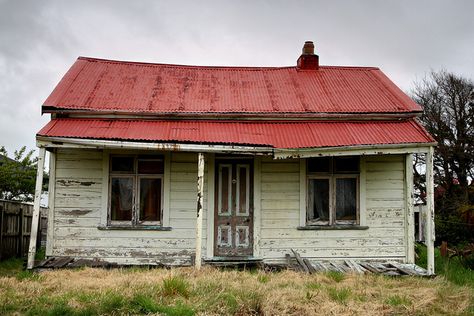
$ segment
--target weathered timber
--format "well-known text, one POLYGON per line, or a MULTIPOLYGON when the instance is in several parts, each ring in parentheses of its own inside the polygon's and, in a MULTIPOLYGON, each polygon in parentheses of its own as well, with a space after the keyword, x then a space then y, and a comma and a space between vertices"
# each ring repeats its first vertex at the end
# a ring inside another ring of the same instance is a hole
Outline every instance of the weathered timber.
POLYGON ((308 268, 299 254, 293 249, 291 249, 298 263, 301 267, 306 273, 310 273, 308 268))
POLYGON ((311 263, 307 258, 304 258, 303 261, 305 265, 306 265, 308 269, 310 274, 316 273, 316 271, 312 264, 311 263))
POLYGON ((365 268, 369 271, 373 273, 374 273, 378 274, 383 273, 375 267, 373 266, 369 263, 360 263, 361 266, 365 268))
POLYGON ((416 272, 410 269, 404 267, 400 264, 396 262, 391 261, 389 264, 397 269, 403 273, 407 275, 416 275, 416 272))

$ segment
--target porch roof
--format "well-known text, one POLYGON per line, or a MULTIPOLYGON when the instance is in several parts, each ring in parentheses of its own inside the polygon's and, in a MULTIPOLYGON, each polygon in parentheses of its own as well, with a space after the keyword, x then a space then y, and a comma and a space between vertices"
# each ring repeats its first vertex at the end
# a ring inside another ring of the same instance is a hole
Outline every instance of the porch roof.
POLYGON ((42 137, 94 139, 100 140, 138 141, 147 142, 224 145, 268 147, 278 149, 292 149, 337 147, 375 145, 432 144, 434 140, 415 119, 388 121, 240 121, 209 121, 157 120, 84 119, 60 118, 52 120, 36 134, 42 137))

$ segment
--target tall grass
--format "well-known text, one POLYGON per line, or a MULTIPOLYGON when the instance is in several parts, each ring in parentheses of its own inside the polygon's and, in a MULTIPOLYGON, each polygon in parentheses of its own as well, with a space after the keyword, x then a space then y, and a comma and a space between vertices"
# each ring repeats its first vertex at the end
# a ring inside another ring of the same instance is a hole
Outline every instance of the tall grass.
POLYGON ((0 277, 0 315, 24 314, 29 315, 132 315, 148 314, 169 315, 321 315, 329 314, 348 315, 391 315, 466 315, 473 311, 469 306, 474 298, 473 289, 456 285, 440 277, 434 279, 411 277, 395 278, 373 275, 342 275, 335 273, 308 275, 291 271, 284 271, 271 274, 259 271, 218 270, 214 268, 205 267, 200 272, 190 268, 138 270, 123 269, 105 270, 88 268, 77 270, 58 270, 45 272, 36 277, 19 278, 16 274, 0 277))
MULTIPOLYGON (((463 265, 462 261, 459 257, 447 258, 442 257, 438 248, 435 248, 435 272, 436 274, 444 277, 451 282, 457 285, 464 286, 468 286, 474 289, 474 271, 463 265)), ((418 258, 416 263, 420 266, 426 268, 427 262, 427 248, 423 245, 417 245, 416 251, 418 256, 418 258)))

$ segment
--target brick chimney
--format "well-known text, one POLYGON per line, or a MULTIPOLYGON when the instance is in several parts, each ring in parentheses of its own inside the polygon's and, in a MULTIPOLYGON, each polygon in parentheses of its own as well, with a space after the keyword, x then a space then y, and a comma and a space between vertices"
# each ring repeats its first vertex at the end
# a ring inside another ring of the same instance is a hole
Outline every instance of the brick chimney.
POLYGON ((302 55, 298 58, 297 63, 297 69, 300 70, 317 70, 319 67, 319 56, 315 54, 314 53, 314 45, 312 41, 306 41, 303 47, 302 51, 302 55))

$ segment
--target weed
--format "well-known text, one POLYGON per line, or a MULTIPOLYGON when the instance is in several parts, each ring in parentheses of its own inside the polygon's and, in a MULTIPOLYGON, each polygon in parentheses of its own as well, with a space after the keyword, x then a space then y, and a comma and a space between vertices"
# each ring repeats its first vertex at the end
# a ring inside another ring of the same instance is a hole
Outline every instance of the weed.
POLYGON ((164 296, 181 296, 185 298, 188 298, 190 293, 189 286, 188 282, 183 278, 179 276, 173 276, 163 280, 162 292, 164 296))
POLYGON ((150 297, 142 294, 138 294, 133 297, 133 298, 130 303, 131 303, 132 308, 136 309, 139 312, 148 314, 149 313, 154 313, 158 312, 160 308, 158 304, 150 297))
POLYGON ((411 301, 407 298, 404 296, 395 295, 388 297, 385 301, 386 304, 392 306, 407 306, 411 305, 411 301))
POLYGON ((122 295, 112 291, 109 291, 104 295, 100 298, 100 302, 99 306, 101 313, 102 314, 106 314, 119 311, 120 310, 125 307, 126 303, 124 298, 122 295))
POLYGON ((36 281, 40 281, 42 280, 42 276, 38 273, 29 270, 25 270, 17 273, 16 276, 17 280, 21 281, 26 280, 36 281))
POLYGON ((269 275, 265 274, 258 274, 257 279, 260 283, 265 283, 269 282, 270 278, 269 275))
POLYGON ((332 300, 341 304, 345 304, 350 296, 352 291, 348 288, 343 288, 339 289, 334 287, 327 287, 327 292, 329 296, 332 300))
POLYGON ((345 276, 343 273, 335 271, 328 271, 327 273, 326 271, 326 276, 333 280, 333 281, 338 282, 342 282, 340 281, 344 280, 345 276))
POLYGON ((158 312, 165 315, 170 316, 191 316, 195 315, 195 313, 193 309, 189 306, 178 302, 179 303, 173 306, 162 306, 158 307, 158 312))
POLYGON ((310 290, 319 290, 323 287, 322 286, 320 283, 314 282, 307 282, 306 284, 305 282, 305 287, 310 290))
POLYGON ((237 312, 239 305, 237 299, 235 295, 229 292, 223 292, 225 293, 221 293, 218 297, 218 301, 223 302, 227 308, 229 314, 233 314, 237 312))
POLYGON ((35 260, 44 260, 46 257, 46 251, 45 247, 42 247, 38 249, 37 250, 35 254, 35 260))

